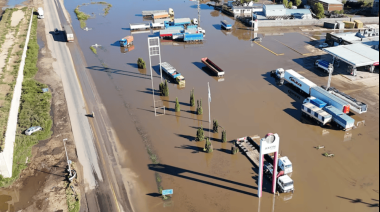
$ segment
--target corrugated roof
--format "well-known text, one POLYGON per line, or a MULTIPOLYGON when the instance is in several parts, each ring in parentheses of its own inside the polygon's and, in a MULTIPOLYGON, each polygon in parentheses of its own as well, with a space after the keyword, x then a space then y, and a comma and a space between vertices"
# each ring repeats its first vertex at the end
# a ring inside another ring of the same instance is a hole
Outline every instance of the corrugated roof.
POLYGON ((286 15, 299 14, 306 14, 304 15, 310 14, 311 16, 311 12, 310 9, 287 9, 286 11, 286 15))
POLYGON ((343 5, 343 3, 336 0, 318 0, 318 1, 329 4, 336 4, 343 5))
POLYGON ((285 6, 283 5, 264 5, 263 7, 267 9, 268 10, 274 10, 281 9, 285 9, 285 6))
POLYGON ((359 44, 344 45, 322 49, 326 52, 334 56, 336 56, 348 63, 357 67, 363 67, 361 66, 371 65, 377 62, 379 62, 379 51, 375 50, 368 46, 364 44, 358 43, 359 44))
POLYGON ((286 9, 281 9, 271 10, 267 9, 265 13, 266 13, 266 17, 275 16, 283 16, 287 15, 286 13, 286 9))

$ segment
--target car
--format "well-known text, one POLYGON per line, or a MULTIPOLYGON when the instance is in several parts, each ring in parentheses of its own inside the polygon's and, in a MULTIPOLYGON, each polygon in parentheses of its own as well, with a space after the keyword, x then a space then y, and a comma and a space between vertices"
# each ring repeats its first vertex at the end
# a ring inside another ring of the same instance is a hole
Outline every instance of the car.
POLYGON ((56 34, 59 34, 59 32, 58 28, 55 28, 54 33, 54 34, 58 35, 56 34))
POLYGON ((320 44, 319 47, 320 49, 329 47, 329 44, 327 43, 322 43, 324 44, 320 44))
POLYGON ((31 135, 36 132, 44 130, 43 129, 43 128, 39 126, 34 126, 32 127, 31 127, 25 131, 26 136, 27 135, 31 135))

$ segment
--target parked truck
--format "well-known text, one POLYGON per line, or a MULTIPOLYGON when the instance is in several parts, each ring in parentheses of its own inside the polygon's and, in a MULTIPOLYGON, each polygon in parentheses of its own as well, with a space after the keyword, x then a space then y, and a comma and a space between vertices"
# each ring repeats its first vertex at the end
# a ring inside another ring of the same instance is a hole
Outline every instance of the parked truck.
POLYGON ((317 85, 291 69, 284 71, 284 69, 280 68, 275 71, 276 76, 280 79, 284 79, 284 80, 298 88, 303 92, 307 94, 310 94, 310 91, 312 87, 316 87, 317 85))
POLYGON ((206 57, 201 59, 202 63, 203 63, 213 72, 219 77, 220 77, 224 76, 224 72, 220 67, 213 63, 210 59, 206 57))
POLYGON ((174 19, 174 21, 172 23, 174 26, 187 25, 191 24, 191 19, 189 18, 176 18, 178 19, 174 19))
POLYGON ((120 43, 120 47, 128 47, 132 45, 133 45, 133 43, 134 37, 132 36, 127 36, 123 38, 118 42, 120 43))
POLYGON ((37 11, 38 15, 37 18, 42 19, 44 18, 44 12, 42 7, 39 7, 37 11))
POLYGON ((332 64, 325 60, 316 60, 315 62, 315 66, 320 68, 324 70, 324 71, 328 73, 332 73, 334 71, 334 67, 333 64, 332 64))
POLYGON ((181 86, 184 86, 185 84, 185 78, 178 72, 177 71, 173 66, 166 62, 162 62, 161 65, 162 70, 173 79, 181 86))
POLYGON ((302 114, 303 116, 307 116, 315 120, 319 123, 320 126, 323 126, 331 122, 332 118, 332 116, 321 108, 311 103, 305 103, 301 106, 302 114))
MULTIPOLYGON (((368 108, 367 104, 364 103, 357 100, 349 95, 344 93, 333 87, 329 87, 327 90, 330 93, 342 99, 350 104, 350 110, 359 114, 361 114, 367 112, 368 108)), ((326 90, 326 87, 325 86, 321 86, 322 88, 326 90)))
POLYGON ((278 159, 278 168, 282 171, 283 171, 285 175, 287 175, 291 174, 293 170, 292 169, 292 164, 290 160, 289 160, 287 156, 284 156, 278 159))
POLYGON ((168 18, 169 16, 168 12, 162 12, 158 13, 155 13, 151 15, 153 19, 159 19, 168 18))
POLYGON ((303 102, 306 103, 310 103, 318 107, 319 108, 323 108, 328 105, 326 104, 328 103, 326 103, 321 100, 314 97, 310 97, 306 99, 307 100, 303 102))
POLYGON ((222 28, 223 28, 227 30, 231 30, 232 29, 232 25, 230 24, 225 20, 221 21, 221 23, 222 28))
POLYGON ((74 36, 73 32, 71 28, 68 24, 66 24, 63 26, 63 30, 64 30, 67 41, 68 42, 74 42, 74 36))
POLYGON ((337 127, 342 129, 346 131, 348 131, 354 128, 355 120, 350 117, 342 112, 342 111, 330 105, 331 106, 326 106, 324 109, 326 112, 332 115, 332 121, 337 124, 336 125, 337 127))
POLYGON ((150 29, 151 25, 150 27, 150 23, 138 23, 134 24, 130 24, 130 30, 143 30, 150 29))
POLYGON ((159 33, 161 38, 173 37, 173 34, 177 34, 182 32, 182 30, 178 29, 167 29, 163 30, 160 30, 159 33))
MULTIPOLYGON (((293 192, 294 194, 294 183, 292 179, 287 175, 285 175, 283 171, 279 171, 276 177, 277 179, 277 184, 276 182, 277 188, 277 190, 281 193, 286 193, 293 192)), ((273 165, 265 161, 264 164, 264 169, 263 169, 265 176, 267 176, 272 182, 273 172, 273 165)))
POLYGON ((204 37, 205 36, 201 33, 196 33, 192 34, 184 33, 184 42, 192 42, 203 41, 204 37))
POLYGON ((156 22, 152 23, 151 24, 151 28, 164 28, 164 26, 165 28, 164 23, 156 22))

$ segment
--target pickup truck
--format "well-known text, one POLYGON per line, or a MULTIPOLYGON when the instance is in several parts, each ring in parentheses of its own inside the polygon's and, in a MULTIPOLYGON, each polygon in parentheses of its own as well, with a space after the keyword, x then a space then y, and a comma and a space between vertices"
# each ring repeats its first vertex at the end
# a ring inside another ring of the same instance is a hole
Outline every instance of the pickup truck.
POLYGON ((328 61, 322 60, 316 60, 315 62, 315 66, 320 68, 324 70, 324 71, 328 73, 332 73, 334 71, 334 67, 333 64, 329 63, 328 61))
MULTIPOLYGON (((294 191, 294 185, 293 181, 288 175, 284 175, 284 173, 283 171, 279 171, 277 175, 277 190, 281 193, 295 192, 294 191)), ((269 180, 272 180, 273 172, 273 165, 265 161, 264 164, 264 172, 265 176, 267 176, 269 180)))

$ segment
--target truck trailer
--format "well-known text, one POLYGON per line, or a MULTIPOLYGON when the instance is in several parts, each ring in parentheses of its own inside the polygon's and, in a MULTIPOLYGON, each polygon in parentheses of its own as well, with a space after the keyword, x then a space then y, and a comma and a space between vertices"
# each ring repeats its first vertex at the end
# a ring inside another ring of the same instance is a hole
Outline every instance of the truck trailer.
POLYGON ((143 30, 150 29, 151 25, 150 27, 150 23, 138 23, 134 24, 130 24, 130 30, 143 30))
POLYGON ((163 30, 160 30, 159 33, 161 38, 173 37, 173 34, 177 34, 182 32, 182 30, 178 29, 167 29, 163 30))
POLYGON ((220 77, 224 76, 224 72, 220 67, 213 63, 210 59, 206 57, 201 59, 202 63, 203 63, 212 71, 219 77, 220 77))
POLYGON ((227 30, 231 30, 232 29, 232 25, 230 24, 225 20, 221 21, 221 27, 222 27, 227 30))
POLYGON ((68 42, 74 42, 74 36, 73 32, 71 28, 68 24, 64 24, 66 25, 63 25, 63 30, 64 30, 67 41, 68 42))
POLYGON ((289 83, 300 89, 303 92, 307 94, 310 94, 310 91, 312 87, 317 87, 317 85, 291 69, 284 71, 284 69, 280 68, 276 70, 275 73, 278 78, 283 79, 289 83))
POLYGON ((320 126, 323 126, 331 122, 332 118, 332 116, 321 108, 318 107, 311 103, 306 103, 301 106, 302 114, 302 115, 307 116, 315 120, 319 123, 320 126))
MULTIPOLYGON (((330 87, 326 90, 330 93, 342 99, 350 104, 350 110, 359 114, 361 114, 367 112, 368 108, 368 105, 364 103, 357 100, 349 95, 339 91, 339 90, 333 87, 330 87)), ((320 86, 324 89, 326 89, 326 87, 324 86, 320 86)))
POLYGON ((153 19, 159 19, 168 18, 169 16, 170 15, 166 12, 161 12, 159 13, 155 13, 151 15, 153 19))
POLYGON ((173 79, 181 86, 184 86, 185 84, 185 78, 178 72, 177 71, 173 66, 166 62, 162 62, 161 65, 162 70, 173 79))
POLYGON ((346 131, 348 131, 354 128, 355 120, 350 117, 342 112, 342 111, 330 105, 331 106, 326 106, 324 109, 326 112, 332 115, 332 121, 336 123, 336 126, 346 131))
POLYGON ((342 99, 330 93, 322 88, 318 86, 314 86, 316 87, 312 87, 310 91, 310 96, 317 98, 325 102, 329 105, 331 105, 338 109, 344 113, 349 113, 350 109, 350 104, 342 99))
POLYGON ((189 18, 176 18, 178 19, 174 19, 173 24, 175 26, 186 25, 190 25, 191 23, 191 19, 189 18))
POLYGON ((184 33, 184 42, 192 42, 203 41, 204 37, 203 33, 196 33, 192 34, 184 33))

